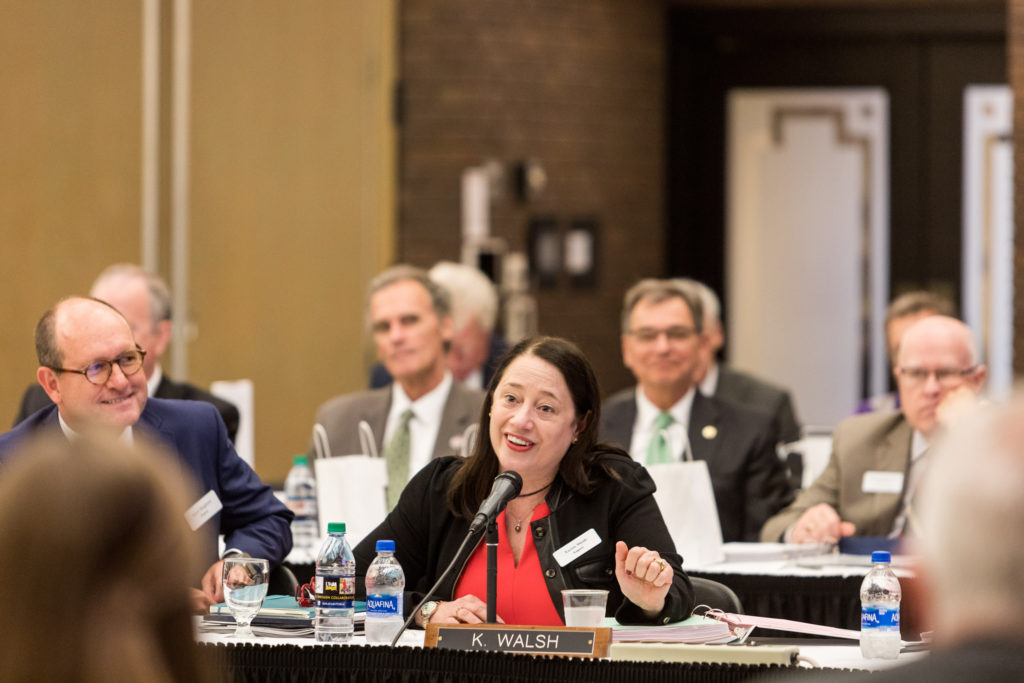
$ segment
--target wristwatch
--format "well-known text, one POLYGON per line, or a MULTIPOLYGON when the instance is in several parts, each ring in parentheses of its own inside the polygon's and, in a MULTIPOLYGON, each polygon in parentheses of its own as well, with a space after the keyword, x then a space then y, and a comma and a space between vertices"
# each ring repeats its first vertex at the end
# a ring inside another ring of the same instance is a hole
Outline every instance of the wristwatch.
POLYGON ((440 601, 429 601, 424 603, 420 609, 422 624, 425 627, 440 605, 440 601))

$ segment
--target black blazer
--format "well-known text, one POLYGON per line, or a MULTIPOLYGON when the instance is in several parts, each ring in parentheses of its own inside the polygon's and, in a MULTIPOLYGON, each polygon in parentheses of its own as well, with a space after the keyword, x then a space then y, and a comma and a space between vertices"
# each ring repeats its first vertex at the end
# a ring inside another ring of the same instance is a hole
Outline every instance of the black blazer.
MULTIPOLYGON (((240 420, 239 411, 233 404, 191 384, 173 381, 164 374, 153 396, 159 398, 203 401, 214 405, 225 423, 230 440, 234 443, 240 420)), ((45 391, 38 383, 28 387, 23 394, 18 414, 12 426, 16 426, 38 410, 53 405, 45 391)))
MULTIPOLYGON (((757 541, 760 530, 766 520, 793 500, 794 494, 783 465, 775 450, 778 441, 770 415, 747 409, 713 397, 705 397, 697 391, 691 409, 688 433, 693 457, 707 462, 713 488, 724 542, 757 541)), ((637 411, 634 387, 615 394, 603 403, 600 430, 602 440, 629 449, 637 411)))
POLYGON ((719 374, 714 396, 748 408, 767 413, 772 416, 775 430, 780 441, 784 443, 790 443, 801 439, 801 427, 796 415, 792 399, 788 391, 741 371, 719 364, 718 368, 719 374))
MULTIPOLYGON (((617 472, 619 479, 604 478, 592 494, 585 496, 572 491, 558 476, 545 498, 551 514, 529 524, 551 601, 564 621, 561 590, 568 588, 596 588, 609 590, 606 614, 614 615, 620 623, 668 623, 688 618, 694 603, 694 592, 653 497, 654 483, 644 468, 617 450, 598 455, 598 462, 617 472), (619 539, 631 547, 642 546, 656 550, 672 567, 675 575, 662 612, 654 619, 647 618, 638 607, 624 599, 614 575, 614 548, 619 539), (591 528, 596 531, 602 542, 562 567, 553 559, 553 552, 591 528)), ((453 455, 433 460, 409 481, 395 509, 355 547, 357 597, 365 596, 365 572, 375 556, 375 541, 388 538, 396 542, 396 555, 406 576, 405 611, 408 615, 453 560, 457 560, 457 567, 432 596, 439 600, 450 600, 469 557, 483 538, 482 533, 456 558, 456 553, 468 530, 469 521, 455 516, 445 503, 448 485, 463 460, 453 455)))

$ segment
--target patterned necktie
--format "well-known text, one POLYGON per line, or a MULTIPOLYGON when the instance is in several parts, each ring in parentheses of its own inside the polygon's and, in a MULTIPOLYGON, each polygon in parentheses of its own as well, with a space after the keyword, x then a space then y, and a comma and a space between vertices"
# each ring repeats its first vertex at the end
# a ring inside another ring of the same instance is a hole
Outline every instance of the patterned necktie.
POLYGON ((907 481, 900 513, 895 518, 893 528, 887 538, 898 538, 904 536, 921 537, 921 532, 915 512, 915 501, 928 463, 927 459, 928 451, 926 450, 912 462, 906 475, 907 481))
POLYGON ((651 465, 669 463, 674 461, 666 431, 669 426, 675 422, 673 416, 667 412, 661 412, 657 417, 654 424, 654 428, 651 439, 649 443, 646 464, 651 465))
POLYGON ((387 477, 387 503, 389 511, 395 508, 401 493, 409 478, 409 465, 411 440, 409 423, 414 415, 412 409, 408 409, 401 415, 399 423, 390 440, 384 450, 384 457, 386 461, 387 477))

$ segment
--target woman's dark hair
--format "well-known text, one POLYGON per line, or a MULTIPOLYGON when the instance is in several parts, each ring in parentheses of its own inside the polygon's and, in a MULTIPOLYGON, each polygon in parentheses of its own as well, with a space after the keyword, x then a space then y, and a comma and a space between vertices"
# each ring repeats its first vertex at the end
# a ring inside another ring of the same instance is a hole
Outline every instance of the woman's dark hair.
POLYGON ((594 468, 600 413, 600 393, 596 377, 590 364, 580 349, 573 343, 561 338, 541 336, 524 339, 507 352, 494 373, 483 402, 476 443, 472 454, 454 476, 448 491, 448 503, 455 514, 471 519, 482 501, 486 498, 500 465, 490 440, 490 415, 495 391, 508 367, 517 358, 524 355, 532 355, 549 363, 560 372, 571 394, 579 427, 577 437, 570 445, 559 466, 559 476, 572 489, 581 493, 591 493, 596 483, 596 477, 606 474, 602 468, 594 468))

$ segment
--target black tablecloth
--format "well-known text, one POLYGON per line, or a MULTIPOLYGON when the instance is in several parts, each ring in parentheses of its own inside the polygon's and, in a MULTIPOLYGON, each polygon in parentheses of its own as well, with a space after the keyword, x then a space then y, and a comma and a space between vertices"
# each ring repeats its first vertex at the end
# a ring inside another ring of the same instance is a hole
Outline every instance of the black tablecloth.
MULTIPOLYGON (((700 576, 720 582, 730 587, 740 598, 745 614, 786 619, 855 630, 860 630, 860 587, 863 580, 861 576, 840 577, 836 576, 805 577, 698 572, 689 572, 695 576, 700 576)), ((903 595, 901 606, 901 632, 905 640, 919 640, 921 625, 914 599, 916 593, 916 579, 900 579, 903 595)), ((755 633, 759 636, 782 637, 793 634, 759 629, 755 633)))
MULTIPOLYGON (((741 681, 760 676, 779 667, 713 664, 685 664, 594 660, 507 654, 491 652, 469 652, 406 647, 330 646, 309 647, 239 644, 235 645, 201 645, 206 652, 217 657, 228 679, 236 682, 297 683, 361 682, 388 683, 466 683, 485 680, 496 682, 577 681, 617 683, 685 683, 690 681, 704 683, 741 681)), ((813 680, 820 675, 820 671, 790 668, 794 675, 813 680)))

